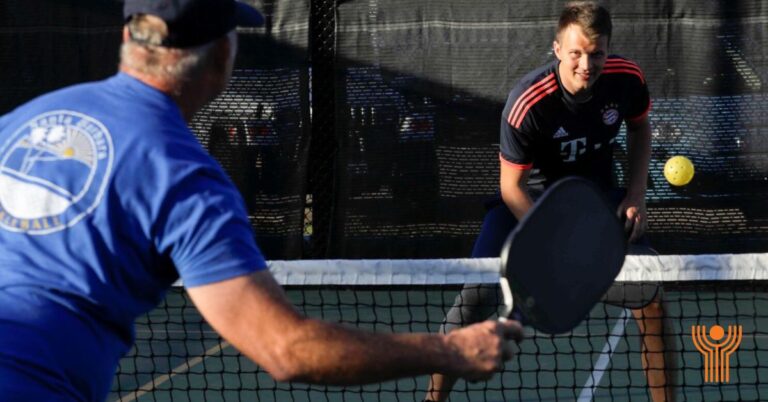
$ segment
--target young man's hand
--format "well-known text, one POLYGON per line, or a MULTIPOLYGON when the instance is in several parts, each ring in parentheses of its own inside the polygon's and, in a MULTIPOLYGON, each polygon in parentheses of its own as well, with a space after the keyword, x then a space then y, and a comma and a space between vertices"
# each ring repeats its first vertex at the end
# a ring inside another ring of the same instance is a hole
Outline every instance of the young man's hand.
POLYGON ((628 236, 628 240, 631 244, 641 237, 645 232, 647 228, 647 212, 644 197, 635 197, 627 196, 620 205, 617 212, 619 217, 624 223, 624 228, 625 232, 628 236))

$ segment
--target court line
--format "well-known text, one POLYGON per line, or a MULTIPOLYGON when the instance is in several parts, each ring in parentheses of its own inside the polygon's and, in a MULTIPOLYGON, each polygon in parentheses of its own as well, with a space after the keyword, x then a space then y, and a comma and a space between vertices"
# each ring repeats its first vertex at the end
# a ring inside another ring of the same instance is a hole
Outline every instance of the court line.
POLYGON ((137 389, 122 397, 117 402, 131 402, 152 391, 159 386, 168 381, 175 376, 186 372, 196 365, 202 362, 208 357, 220 353, 222 350, 231 346, 226 340, 205 351, 202 355, 189 359, 181 364, 172 369, 170 373, 154 378, 137 389))
POLYGON ((613 353, 616 349, 617 343, 624 335, 626 326, 629 320, 631 313, 629 309, 624 309, 611 330, 611 334, 595 364, 593 369, 584 385, 578 398, 578 402, 589 402, 593 400, 596 391, 611 359, 613 353))

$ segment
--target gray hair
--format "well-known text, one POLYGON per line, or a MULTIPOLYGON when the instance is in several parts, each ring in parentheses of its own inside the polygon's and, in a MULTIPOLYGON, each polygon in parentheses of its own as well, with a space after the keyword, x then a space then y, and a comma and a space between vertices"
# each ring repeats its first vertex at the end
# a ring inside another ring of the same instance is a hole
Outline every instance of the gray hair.
POLYGON ((131 38, 122 44, 120 52, 120 61, 121 65, 150 76, 177 81, 186 81, 194 78, 201 68, 209 63, 212 56, 215 43, 211 42, 196 47, 184 48, 174 48, 162 46, 163 41, 167 35, 167 27, 164 21, 152 15, 135 15, 126 25, 131 38))

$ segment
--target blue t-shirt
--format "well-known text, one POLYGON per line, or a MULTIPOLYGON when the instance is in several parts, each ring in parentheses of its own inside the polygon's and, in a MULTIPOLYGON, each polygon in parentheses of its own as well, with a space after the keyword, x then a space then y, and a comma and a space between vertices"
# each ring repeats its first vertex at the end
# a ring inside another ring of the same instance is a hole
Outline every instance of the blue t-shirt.
POLYGON ((188 288, 219 281, 267 268, 263 257, 256 245, 242 199, 219 165, 205 152, 184 121, 179 109, 170 97, 123 73, 104 81, 73 86, 39 97, 0 118, 0 353, 0 394, 4 400, 69 400, 98 401, 106 398, 119 359, 129 350, 134 338, 133 323, 135 318, 156 306, 169 286, 180 277, 188 288))

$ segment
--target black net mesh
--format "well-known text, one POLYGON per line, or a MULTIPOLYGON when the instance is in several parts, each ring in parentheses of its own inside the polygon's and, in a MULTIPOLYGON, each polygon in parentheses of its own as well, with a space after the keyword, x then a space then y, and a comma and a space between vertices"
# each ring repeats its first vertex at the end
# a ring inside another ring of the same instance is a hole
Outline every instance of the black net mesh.
MULTIPOLYGON (((499 119, 507 92, 524 73, 552 59, 551 42, 560 2, 451 1, 442 3, 368 0, 345 2, 326 0, 286 2, 272 0, 252 2, 267 14, 267 27, 241 31, 241 47, 234 79, 226 93, 198 116, 191 126, 223 164, 245 196, 258 239, 269 258, 336 257, 363 258, 462 257, 468 255, 484 214, 483 203, 497 190, 499 119)), ((765 4, 758 1, 677 1, 660 2, 608 2, 615 21, 611 50, 635 60, 645 72, 654 107, 650 115, 654 138, 648 198, 651 218, 650 239, 662 253, 714 253, 766 251, 766 214, 760 206, 768 190, 766 102, 765 4), (661 175, 664 162, 672 155, 685 155, 693 161, 697 173, 689 186, 671 187, 661 175)), ((15 1, 0 4, 0 72, 3 97, 0 108, 5 111, 37 94, 75 82, 105 77, 115 70, 121 18, 119 2, 87 0, 76 2, 47 2, 43 9, 15 1)), ((623 134, 615 148, 620 182, 626 157, 623 134)))
POLYGON ((241 31, 236 69, 226 91, 197 114, 190 125, 211 154, 221 163, 243 195, 258 243, 268 259, 294 259, 302 257, 312 230, 307 187, 312 133, 311 122, 309 53, 307 49, 308 31, 306 24, 309 15, 308 4, 300 2, 284 3, 265 2, 257 7, 268 13, 267 24, 262 28, 241 31), (276 31, 274 26, 280 26, 283 30, 276 31))
MULTIPOLYGON (((497 154, 499 116, 508 91, 523 74, 553 58, 551 44, 559 3, 450 2, 436 7, 429 3, 361 1, 339 6, 338 53, 341 61, 337 113, 339 118, 338 137, 344 142, 337 160, 348 168, 339 170, 335 223, 344 229, 334 255, 353 258, 377 256, 398 257, 467 256, 483 214, 482 204, 497 190, 498 170, 497 154)), ((611 50, 636 60, 646 74, 654 104, 650 115, 654 138, 648 196, 651 218, 650 239, 664 253, 716 253, 766 250, 765 216, 757 206, 768 188, 764 113, 766 62, 763 48, 764 6, 756 2, 611 3, 615 27, 611 50), (692 184, 679 188, 668 185, 662 174, 665 161, 676 154, 690 157, 697 172, 692 184)), ((619 180, 624 181, 625 139, 623 133, 616 150, 619 180)))
POLYGON ((0 94, 0 113, 4 114, 28 100, 43 93, 69 85, 91 80, 105 78, 116 72, 122 20, 122 4, 110 1, 44 1, 33 4, 22 1, 0 1, 0 94))
MULTIPOLYGON (((123 361, 113 384, 110 400, 193 401, 213 400, 244 401, 422 401, 428 388, 426 376, 359 387, 312 386, 296 383, 278 383, 221 339, 200 317, 183 291, 177 288, 173 290, 162 306, 138 322, 136 348, 123 361)), ((666 311, 669 324, 666 345, 676 350, 668 362, 669 372, 676 376, 677 400, 714 401, 762 401, 768 399, 768 347, 765 343, 768 302, 766 282, 669 282, 665 287, 666 311), (693 342, 691 327, 704 324, 708 332, 714 324, 742 326, 742 337, 736 351, 729 358, 729 382, 705 381, 703 357, 693 342)), ((517 356, 489 382, 472 383, 458 382, 451 395, 451 401, 553 401, 596 400, 627 401, 650 400, 649 388, 641 361, 641 336, 631 311, 600 303, 585 322, 566 335, 550 336, 529 330, 517 356)), ((355 286, 288 287, 289 298, 307 315, 379 332, 437 331, 459 290, 457 286, 355 286)))

